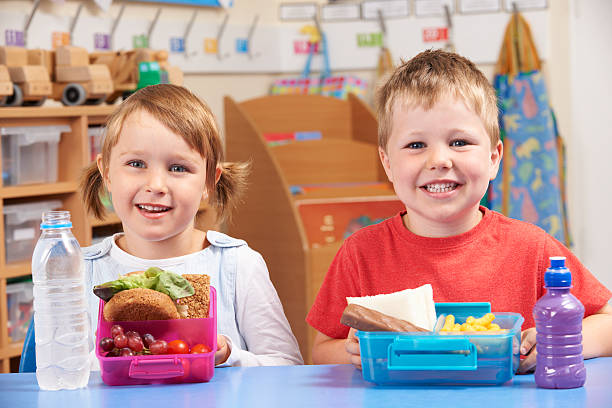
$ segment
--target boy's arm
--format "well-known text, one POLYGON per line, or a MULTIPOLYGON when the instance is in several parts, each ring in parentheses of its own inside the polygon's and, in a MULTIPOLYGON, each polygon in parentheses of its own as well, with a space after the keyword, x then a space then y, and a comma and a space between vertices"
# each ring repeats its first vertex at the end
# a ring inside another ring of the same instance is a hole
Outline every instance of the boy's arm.
MULTIPOLYGON (((608 357, 612 356, 612 306, 607 304, 598 311, 598 312, 583 319, 582 331, 583 343, 583 357, 586 359, 597 357, 608 357)), ((534 369, 536 365, 536 332, 534 327, 526 330, 522 332, 521 354, 527 354, 526 358, 521 360, 518 373, 527 373, 534 369)))
POLYGON ((312 353, 313 364, 352 364, 361 370, 361 363, 358 339, 355 335, 355 329, 351 328, 347 339, 338 339, 330 337, 317 331, 314 341, 312 353))

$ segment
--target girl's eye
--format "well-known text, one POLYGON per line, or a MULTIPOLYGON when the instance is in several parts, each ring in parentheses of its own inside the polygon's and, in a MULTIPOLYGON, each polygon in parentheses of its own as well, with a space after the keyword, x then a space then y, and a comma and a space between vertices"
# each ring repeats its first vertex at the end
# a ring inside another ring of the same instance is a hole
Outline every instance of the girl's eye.
POLYGON ((454 147, 460 147, 467 146, 468 144, 468 142, 464 140, 455 140, 451 142, 451 146, 454 147))
POLYGON ((411 149, 420 149, 425 147, 425 143, 421 142, 411 142, 406 145, 406 148, 411 149))
POLYGON ((170 167, 170 171, 173 172, 186 172, 187 170, 187 168, 181 165, 173 165, 170 167))
POLYGON ((126 164, 129 166, 137 168, 145 168, 145 163, 139 160, 133 160, 131 161, 130 161, 126 164))

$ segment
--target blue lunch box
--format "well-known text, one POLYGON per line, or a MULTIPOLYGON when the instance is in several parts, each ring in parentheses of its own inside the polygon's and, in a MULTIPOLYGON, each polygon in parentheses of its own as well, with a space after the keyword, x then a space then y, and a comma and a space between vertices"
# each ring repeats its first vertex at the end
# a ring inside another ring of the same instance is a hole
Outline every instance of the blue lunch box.
POLYGON ((379 384, 440 384, 499 385, 511 380, 518 367, 520 360, 519 348, 523 318, 519 313, 495 313, 495 322, 505 331, 498 334, 477 334, 480 332, 467 332, 463 334, 439 333, 447 314, 454 314, 456 323, 464 323, 469 316, 480 317, 491 311, 490 302, 464 302, 460 303, 435 303, 438 320, 433 332, 368 332, 358 331, 355 335, 359 338, 363 376, 365 380, 379 384))

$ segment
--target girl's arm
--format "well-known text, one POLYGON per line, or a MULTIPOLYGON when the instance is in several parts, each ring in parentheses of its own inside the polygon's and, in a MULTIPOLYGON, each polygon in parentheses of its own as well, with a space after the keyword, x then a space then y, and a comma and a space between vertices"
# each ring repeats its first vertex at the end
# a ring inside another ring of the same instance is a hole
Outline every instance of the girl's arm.
POLYGON ((243 349, 234 341, 229 344, 231 352, 227 361, 227 365, 252 366, 275 365, 291 365, 304 364, 298 345, 283 311, 282 305, 274 287, 269 278, 268 270, 262 257, 257 252, 250 250, 240 252, 238 263, 238 273, 236 281, 236 316, 238 328, 248 350, 243 349))
MULTIPOLYGON (((608 357, 612 356, 612 306, 607 304, 598 311, 598 312, 583 319, 582 332, 583 355, 585 359, 597 357, 608 357)), ((521 353, 528 356, 520 362, 518 373, 526 373, 532 371, 536 365, 536 331, 533 327, 522 332, 521 353)))

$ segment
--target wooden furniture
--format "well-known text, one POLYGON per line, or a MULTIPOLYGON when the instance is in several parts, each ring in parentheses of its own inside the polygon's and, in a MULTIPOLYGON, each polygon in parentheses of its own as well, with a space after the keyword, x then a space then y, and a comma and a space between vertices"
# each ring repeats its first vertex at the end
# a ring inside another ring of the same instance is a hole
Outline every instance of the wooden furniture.
POLYGON ((305 319, 331 262, 343 240, 332 238, 316 244, 308 230, 317 230, 334 229, 333 223, 302 219, 300 208, 305 205, 326 203, 371 202, 383 199, 395 202, 398 209, 400 205, 379 161, 377 146, 377 121, 368 107, 351 94, 346 101, 315 95, 282 95, 262 97, 238 103, 229 97, 224 98, 227 160, 232 161, 251 161, 252 167, 245 199, 233 214, 228 230, 229 235, 246 240, 251 247, 261 253, 267 263, 271 277, 306 362, 310 362, 310 352, 315 332, 306 324, 305 319), (321 131, 321 139, 271 145, 264 139, 267 134, 293 132, 298 131, 321 131), (296 185, 308 185, 319 184, 314 188, 304 189, 302 194, 292 195, 290 189, 296 185))
MULTIPOLYGON (((88 133, 88 126, 103 125, 108 115, 114 110, 114 106, 99 106, 24 108, 0 108, 0 127, 70 125, 71 132, 62 133, 58 146, 58 179, 56 183, 9 186, 0 186, 0 216, 4 205, 39 200, 58 199, 62 201, 63 208, 70 211, 73 224, 73 233, 83 247, 90 245, 93 237, 98 232, 108 235, 121 230, 120 220, 112 213, 101 221, 87 215, 78 188, 78 182, 82 168, 90 162, 90 149, 88 133)), ((8 336, 7 325, 8 321, 6 288, 7 279, 31 275, 31 265, 29 261, 22 262, 6 263, 6 258, 4 241, 5 235, 4 220, 0 224, 0 372, 9 372, 12 365, 15 372, 18 365, 23 342, 11 342, 8 336)), ((198 227, 206 229, 215 224, 214 214, 203 202, 197 222, 198 227)))

